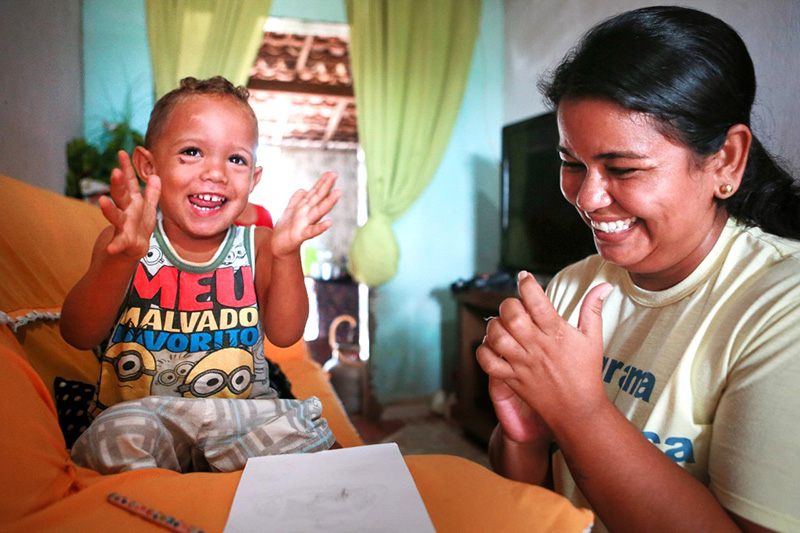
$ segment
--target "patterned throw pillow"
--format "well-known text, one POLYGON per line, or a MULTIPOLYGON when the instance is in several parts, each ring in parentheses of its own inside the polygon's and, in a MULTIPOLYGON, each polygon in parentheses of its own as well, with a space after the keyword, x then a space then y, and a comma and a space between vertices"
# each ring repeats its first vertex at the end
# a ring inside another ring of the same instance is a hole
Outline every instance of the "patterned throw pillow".
POLYGON ((77 381, 69 381, 56 376, 54 383, 55 402, 59 425, 64 436, 67 448, 70 449, 79 436, 84 432, 91 422, 89 415, 89 405, 95 393, 95 386, 77 381))

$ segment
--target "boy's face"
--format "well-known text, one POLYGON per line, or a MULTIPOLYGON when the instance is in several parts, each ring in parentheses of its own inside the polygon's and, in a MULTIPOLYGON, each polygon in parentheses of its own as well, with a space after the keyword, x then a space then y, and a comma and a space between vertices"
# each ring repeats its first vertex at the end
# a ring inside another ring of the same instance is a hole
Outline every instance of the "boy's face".
POLYGON ((254 120, 241 103, 230 96, 193 96, 175 106, 150 151, 151 173, 160 176, 162 187, 160 204, 165 230, 173 243, 185 248, 182 243, 208 239, 215 242, 224 235, 228 228, 246 207, 249 194, 260 179, 261 169, 254 166, 257 134, 254 120))

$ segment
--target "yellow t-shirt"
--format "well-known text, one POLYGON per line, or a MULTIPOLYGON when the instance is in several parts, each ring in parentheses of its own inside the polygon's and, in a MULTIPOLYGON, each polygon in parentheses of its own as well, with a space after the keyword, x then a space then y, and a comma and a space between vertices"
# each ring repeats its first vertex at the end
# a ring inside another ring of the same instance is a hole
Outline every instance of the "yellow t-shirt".
MULTIPOLYGON (((691 275, 669 290, 647 291, 635 286, 625 270, 595 255, 565 269, 552 280, 547 291, 559 314, 576 326, 582 299, 590 288, 605 280, 616 287, 603 304, 604 363, 602 373, 607 397, 651 442, 710 489, 725 508, 759 524, 779 530, 800 531, 800 243, 744 226, 730 219, 711 252, 691 275)), ((580 506, 591 507, 576 486, 559 451, 553 458, 556 489, 580 506)), ((625 457, 611 457, 609 461, 623 461, 625 457)), ((598 522, 594 531, 606 530, 598 522)), ((658 490, 658 480, 653 480, 653 490, 658 490)))

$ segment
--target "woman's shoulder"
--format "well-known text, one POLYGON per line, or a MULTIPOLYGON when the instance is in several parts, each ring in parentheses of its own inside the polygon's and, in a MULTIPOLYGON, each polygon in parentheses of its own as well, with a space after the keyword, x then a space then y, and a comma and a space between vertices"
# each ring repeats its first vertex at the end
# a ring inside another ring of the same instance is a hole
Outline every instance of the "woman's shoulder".
POLYGON ((800 241, 793 239, 779 236, 766 232, 758 227, 749 225, 733 221, 736 230, 734 242, 739 242, 741 246, 746 249, 750 249, 764 256, 764 258, 773 261, 788 261, 794 263, 800 261, 800 241))
POLYGON ((781 279, 788 278, 800 283, 800 241, 778 236, 765 232, 757 227, 738 223, 726 257, 727 266, 741 272, 749 278, 751 282, 762 280, 771 284, 781 279))
POLYGON ((716 289, 726 296, 727 305, 743 315, 757 314, 760 318, 756 322, 765 324, 782 320, 788 313, 794 316, 800 316, 800 241, 784 238, 767 233, 758 228, 739 225, 731 239, 727 252, 717 274, 711 281, 716 289))

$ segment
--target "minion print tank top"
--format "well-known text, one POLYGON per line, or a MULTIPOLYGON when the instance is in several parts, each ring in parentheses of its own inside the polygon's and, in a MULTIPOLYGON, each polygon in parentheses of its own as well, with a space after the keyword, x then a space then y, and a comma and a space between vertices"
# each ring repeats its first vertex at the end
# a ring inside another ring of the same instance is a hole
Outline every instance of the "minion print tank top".
POLYGON ((248 398, 277 396, 269 381, 269 364, 264 355, 264 337, 260 322, 254 279, 254 228, 230 226, 226 237, 213 258, 203 265, 183 261, 169 244, 160 219, 151 238, 149 252, 139 262, 106 348, 100 359, 101 368, 93 412, 95 416, 105 408, 120 402, 152 395, 203 398, 248 398))

